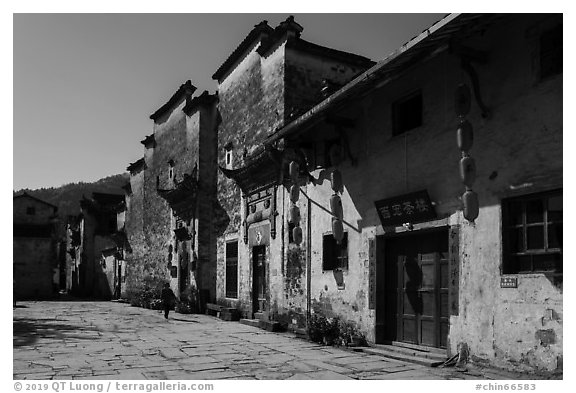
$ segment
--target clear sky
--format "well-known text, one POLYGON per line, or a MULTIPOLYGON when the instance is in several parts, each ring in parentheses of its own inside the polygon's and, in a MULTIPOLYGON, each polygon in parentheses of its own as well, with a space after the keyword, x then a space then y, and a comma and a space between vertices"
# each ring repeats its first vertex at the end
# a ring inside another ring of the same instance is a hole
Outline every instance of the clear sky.
MULTIPOLYGON (((139 141, 152 132, 151 114, 168 100, 180 85, 188 79, 198 88, 197 95, 204 90, 216 91, 216 83, 210 77, 254 26, 265 18, 273 28, 290 14, 13 14, 13 189, 59 186, 70 182, 89 181, 124 172, 128 164, 142 157, 144 148, 139 141)), ((295 14, 295 20, 304 27, 302 38, 318 44, 380 60, 441 18, 444 14, 295 14)))

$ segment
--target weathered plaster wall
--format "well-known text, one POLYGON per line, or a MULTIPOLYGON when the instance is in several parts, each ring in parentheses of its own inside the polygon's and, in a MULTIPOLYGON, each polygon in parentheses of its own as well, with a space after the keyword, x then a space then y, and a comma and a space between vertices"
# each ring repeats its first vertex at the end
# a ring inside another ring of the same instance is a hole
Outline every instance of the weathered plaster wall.
MULTIPOLYGON (((282 122, 284 112, 283 99, 284 49, 282 45, 265 58, 261 58, 254 46, 230 74, 220 84, 218 88, 219 101, 218 108, 221 118, 218 134, 218 165, 225 167, 225 146, 231 142, 233 150, 233 168, 244 167, 245 157, 254 151, 264 138, 282 122)), ((220 302, 238 305, 247 311, 251 306, 251 252, 243 241, 243 235, 239 232, 241 228, 243 207, 241 193, 234 181, 227 179, 219 170, 218 175, 218 204, 222 209, 215 223, 215 231, 217 235, 217 297, 220 302), (239 300, 225 299, 225 241, 234 238, 240 238, 239 247, 239 300)))
MULTIPOLYGON (((359 161, 355 168, 348 161, 341 165, 345 188, 343 199, 345 220, 361 230, 361 234, 346 226, 349 238, 349 271, 344 273, 345 290, 336 290, 331 272, 321 272, 321 234, 331 231, 328 213, 313 207, 312 266, 312 302, 325 310, 358 322, 373 341, 374 311, 367 309, 367 239, 382 232, 373 201, 427 188, 440 217, 448 218, 447 224, 460 226, 460 315, 451 317, 450 350, 454 354, 459 343, 467 343, 475 361, 489 360, 502 366, 516 365, 552 371, 562 360, 562 287, 553 285, 543 274, 518 275, 519 289, 500 289, 502 255, 501 224, 501 198, 562 187, 562 75, 540 81, 534 76, 533 42, 526 33, 539 23, 536 16, 515 18, 491 29, 483 37, 472 37, 471 42, 490 49, 490 62, 478 67, 482 96, 493 114, 485 120, 474 102, 468 119, 473 124, 475 139, 471 154, 476 160, 478 176, 473 189, 478 192, 481 206, 480 216, 473 226, 462 219, 460 197, 464 190, 458 176, 458 161, 460 157, 455 138, 457 121, 453 106, 453 93, 458 83, 470 81, 459 67, 459 59, 446 53, 412 69, 403 77, 375 91, 363 99, 364 114, 355 130, 348 132, 352 153, 359 161), (422 89, 424 113, 422 126, 399 136, 392 137, 391 103, 415 89, 422 89), (520 191, 513 188, 524 183, 520 191)), ((310 196, 328 209, 329 181, 324 180, 322 186, 308 186, 310 196)))
MULTIPOLYGON (((264 57, 258 56, 255 45, 230 74, 219 85, 219 108, 222 118, 218 139, 218 163, 225 168, 225 145, 231 143, 233 147, 233 168, 244 166, 244 157, 251 154, 267 135, 288 120, 289 112, 296 108, 300 112, 307 109, 320 100, 319 94, 323 78, 342 83, 351 79, 360 69, 291 49, 287 49, 285 43, 281 43, 264 57)), ((296 325, 302 325, 306 315, 306 242, 298 246, 288 244, 288 227, 284 212, 288 206, 283 197, 285 190, 279 186, 276 203, 278 212, 276 219, 277 234, 267 247, 268 265, 269 316, 276 320, 296 325)), ((252 299, 252 247, 243 243, 241 228, 244 207, 238 187, 219 172, 218 179, 218 198, 225 212, 221 225, 227 225, 223 235, 219 236, 217 254, 218 264, 217 293, 220 302, 241 307, 246 314, 250 314, 252 299), (239 238, 239 296, 237 300, 225 298, 225 241, 239 238)), ((301 214, 305 218, 307 205, 301 200, 301 214)))
POLYGON ((94 241, 93 257, 94 269, 93 273, 94 277, 94 291, 92 295, 96 298, 101 299, 109 300, 112 298, 114 285, 114 256, 106 257, 103 255, 103 251, 117 246, 109 236, 94 235, 94 241))
MULTIPOLYGON (((154 134, 155 144, 146 149, 145 159, 146 167, 144 171, 143 226, 144 238, 148 246, 146 254, 143 256, 144 274, 162 279, 170 279, 168 265, 169 259, 169 245, 175 248, 174 229, 172 213, 169 204, 157 193, 157 187, 161 189, 173 189, 174 185, 169 176, 169 161, 173 160, 174 164, 173 171, 177 180, 181 181, 185 173, 190 175, 198 159, 198 116, 188 119, 182 109, 185 103, 183 99, 154 123, 154 134)), ((171 285, 177 296, 183 288, 179 288, 177 278, 171 278, 171 285)), ((175 258, 173 264, 179 263, 175 258)), ((190 249, 187 255, 192 255, 190 249)), ((189 264, 185 269, 191 269, 189 264)))
POLYGON ((126 218, 125 225, 129 248, 125 254, 126 264, 126 284, 123 288, 123 296, 125 296, 127 291, 135 287, 145 274, 144 265, 144 256, 147 255, 147 245, 144 235, 144 182, 144 170, 141 169, 132 173, 130 177, 130 187, 131 191, 126 198, 126 218))
MULTIPOLYGON (((216 302, 216 240, 218 235, 214 217, 222 214, 223 210, 216 197, 217 167, 217 145, 219 114, 215 103, 199 107, 199 121, 187 125, 191 133, 198 133, 198 158, 199 184, 197 208, 197 239, 199 275, 207 302, 216 302)), ((196 118, 196 114, 189 119, 196 118)))
POLYGON ((52 279, 53 241, 51 238, 20 238, 14 237, 13 242, 13 274, 15 282, 14 293, 17 299, 36 298, 47 298, 53 295, 52 279))

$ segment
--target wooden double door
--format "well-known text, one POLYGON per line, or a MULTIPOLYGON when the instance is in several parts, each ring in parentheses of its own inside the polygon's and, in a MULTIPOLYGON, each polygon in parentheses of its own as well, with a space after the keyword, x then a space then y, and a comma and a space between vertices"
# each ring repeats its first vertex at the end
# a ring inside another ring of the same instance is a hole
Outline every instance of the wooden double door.
POLYGON ((380 284, 377 311, 381 316, 382 324, 379 328, 384 330, 376 333, 386 341, 397 341, 435 347, 446 348, 449 322, 448 297, 448 233, 446 229, 423 234, 412 234, 384 239, 384 260, 379 263, 378 270, 383 276, 378 280, 380 284))

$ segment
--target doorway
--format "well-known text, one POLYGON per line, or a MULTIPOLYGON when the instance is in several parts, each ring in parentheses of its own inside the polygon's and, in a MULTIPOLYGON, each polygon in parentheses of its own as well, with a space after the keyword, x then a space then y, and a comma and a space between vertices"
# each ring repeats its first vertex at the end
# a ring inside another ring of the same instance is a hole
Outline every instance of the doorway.
POLYGON ((253 313, 261 313, 265 311, 267 289, 266 282, 266 246, 253 246, 253 286, 252 290, 253 300, 253 313))
POLYGON ((379 253, 377 275, 377 339, 381 342, 392 342, 396 341, 413 344, 442 348, 446 348, 449 322, 448 293, 449 260, 448 255, 448 229, 442 229, 421 233, 411 233, 382 239, 383 249, 379 253))

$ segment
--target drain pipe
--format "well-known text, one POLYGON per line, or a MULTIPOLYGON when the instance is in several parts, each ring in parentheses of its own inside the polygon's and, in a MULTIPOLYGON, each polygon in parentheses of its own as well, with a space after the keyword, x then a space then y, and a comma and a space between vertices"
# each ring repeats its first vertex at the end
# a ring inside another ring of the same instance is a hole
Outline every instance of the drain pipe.
POLYGON ((311 208, 312 204, 310 198, 307 198, 307 249, 306 272, 306 277, 307 283, 306 288, 307 294, 306 303, 307 301, 306 323, 307 331, 310 323, 311 315, 311 254, 312 256, 311 247, 312 229, 311 208))

